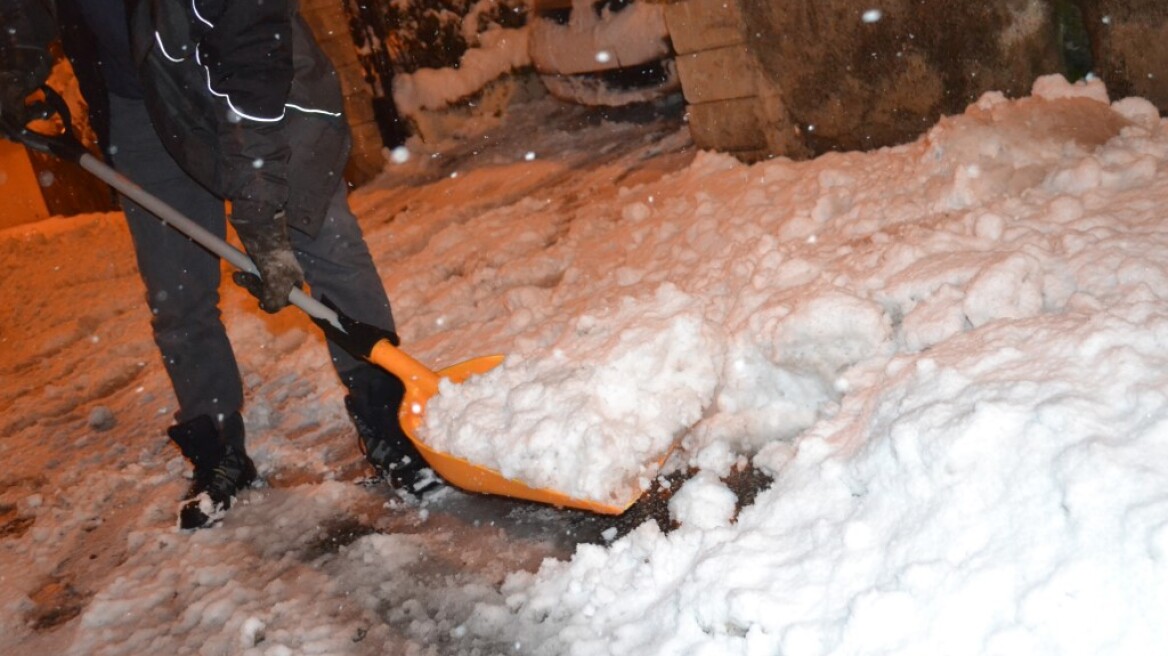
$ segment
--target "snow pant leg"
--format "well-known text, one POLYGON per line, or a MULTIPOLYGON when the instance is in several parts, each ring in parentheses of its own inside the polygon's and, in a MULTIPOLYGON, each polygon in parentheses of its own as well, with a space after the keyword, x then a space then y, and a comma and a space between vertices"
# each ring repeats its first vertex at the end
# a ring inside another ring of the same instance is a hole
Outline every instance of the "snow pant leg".
MULTIPOLYGON (((395 329, 390 303, 356 218, 349 208, 345 186, 341 184, 333 196, 320 232, 313 239, 295 229, 289 231, 295 249, 313 296, 318 299, 325 295, 346 315, 360 322, 391 330, 395 329)), ((356 378, 366 379, 375 372, 383 372, 380 368, 352 356, 330 342, 329 347, 334 366, 345 385, 352 389, 356 378)))
MULTIPOLYGON (((147 301, 151 311, 153 333, 179 403, 179 423, 205 414, 218 421, 241 409, 243 401, 241 375, 218 310, 220 274, 220 259, 124 196, 122 200, 135 249, 139 272, 147 291, 147 301)), ((144 189, 222 239, 226 233, 225 203, 189 177, 169 154, 153 130, 144 102, 111 95, 110 145, 115 167, 144 189)))

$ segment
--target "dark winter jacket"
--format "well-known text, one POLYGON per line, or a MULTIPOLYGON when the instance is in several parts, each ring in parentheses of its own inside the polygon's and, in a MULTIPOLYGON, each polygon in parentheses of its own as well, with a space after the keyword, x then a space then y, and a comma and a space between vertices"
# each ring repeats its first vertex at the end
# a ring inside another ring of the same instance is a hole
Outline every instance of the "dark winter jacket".
MULTIPOLYGON (((280 210, 286 212, 288 225, 314 236, 320 227, 328 204, 340 183, 349 148, 348 130, 342 114, 342 96, 335 71, 317 45, 296 10, 296 0, 128 0, 133 63, 157 132, 172 155, 193 178, 233 203, 233 222, 241 236, 282 231, 280 210)), ((0 70, 5 66, 5 52, 26 52, 30 45, 43 51, 52 37, 41 18, 54 7, 48 0, 0 0, 0 17, 7 29, 0 42, 0 70)), ((104 57, 122 45, 108 43, 115 31, 94 23, 93 14, 109 10, 108 0, 62 0, 76 3, 97 37, 98 51, 104 57)), ((125 79, 108 79, 118 69, 102 66, 107 89, 126 96, 135 90, 125 79)))
POLYGON ((233 221, 242 234, 243 222, 264 221, 275 212, 285 208, 290 226, 315 236, 332 195, 341 181, 349 146, 347 126, 342 115, 343 98, 334 68, 317 46, 291 0, 141 0, 131 19, 134 47, 152 116, 165 144, 193 177, 233 202, 233 221))

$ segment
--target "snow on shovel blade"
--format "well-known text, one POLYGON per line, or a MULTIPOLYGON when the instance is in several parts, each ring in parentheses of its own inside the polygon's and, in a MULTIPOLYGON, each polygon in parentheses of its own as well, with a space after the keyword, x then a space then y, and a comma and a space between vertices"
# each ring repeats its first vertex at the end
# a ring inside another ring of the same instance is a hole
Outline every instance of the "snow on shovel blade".
POLYGON ((498 355, 479 357, 456 364, 435 373, 384 339, 375 345, 368 357, 370 361, 399 377, 405 386, 405 395, 398 415, 402 428, 430 466, 447 482, 469 492, 492 494, 611 515, 623 514, 643 493, 639 488, 631 489, 627 498, 617 503, 607 503, 590 499, 577 498, 553 489, 532 487, 516 479, 508 478, 492 468, 476 464, 457 456, 433 449, 419 438, 420 428, 424 422, 427 401, 438 394, 440 379, 445 378, 455 383, 461 383, 471 376, 489 371, 503 361, 504 356, 498 355))

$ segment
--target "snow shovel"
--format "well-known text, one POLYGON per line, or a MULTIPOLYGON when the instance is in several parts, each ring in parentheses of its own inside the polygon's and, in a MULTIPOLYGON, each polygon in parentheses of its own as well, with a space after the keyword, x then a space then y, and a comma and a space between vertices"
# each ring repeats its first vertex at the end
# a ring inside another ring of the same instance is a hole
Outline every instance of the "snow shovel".
MULTIPOLYGON (((398 377, 405 385, 405 395, 398 414, 401 426, 427 462, 445 481, 466 491, 497 495, 605 514, 619 515, 629 508, 641 494, 639 489, 630 490, 631 497, 622 505, 572 497, 550 488, 533 488, 518 480, 505 477, 498 471, 431 448, 419 437, 427 401, 439 393, 439 381, 444 377, 457 384, 474 375, 488 371, 503 361, 503 355, 477 357, 434 372, 395 346, 387 339, 383 339, 372 347, 367 359, 398 377)), ((247 255, 195 223, 190 219, 90 154, 73 134, 70 111, 64 100, 50 87, 42 86, 48 105, 41 104, 41 118, 51 118, 53 113, 59 115, 64 128, 60 135, 48 136, 21 125, 16 129, 9 125, 0 127, 29 147, 74 162, 214 254, 241 270, 259 276, 258 269, 247 255)), ((295 287, 289 295, 289 302, 313 317, 344 331, 337 312, 295 287)))

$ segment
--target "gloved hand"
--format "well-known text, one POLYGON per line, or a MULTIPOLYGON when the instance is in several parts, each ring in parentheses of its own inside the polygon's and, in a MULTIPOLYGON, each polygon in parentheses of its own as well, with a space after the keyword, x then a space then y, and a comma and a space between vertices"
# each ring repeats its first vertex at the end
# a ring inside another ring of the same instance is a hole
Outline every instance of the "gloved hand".
POLYGON ((29 122, 25 107, 25 99, 40 86, 48 77, 53 61, 49 51, 49 44, 56 36, 56 23, 51 2, 15 2, 5 1, 0 3, 0 135, 14 139, 29 122))
POLYGON ((30 110, 25 101, 31 90, 27 89, 23 77, 11 72, 0 72, 0 136, 16 142, 20 133, 28 123, 31 117, 30 110))
POLYGON ((289 305, 288 296, 294 287, 300 287, 304 281, 304 274, 294 255, 287 233, 283 212, 279 211, 273 214, 270 221, 232 221, 247 252, 259 271, 259 276, 246 272, 234 272, 233 280, 259 299, 261 309, 269 313, 275 313, 289 305))
POLYGON ((313 321, 322 329, 328 340, 339 346, 355 357, 365 359, 370 355, 375 345, 382 340, 387 340, 394 346, 400 346, 400 338, 395 332, 359 322, 350 318, 339 311, 336 306, 326 295, 320 299, 323 304, 336 312, 343 331, 338 329, 328 321, 314 317, 313 321))
POLYGON ((249 272, 237 271, 232 274, 233 281, 245 289, 259 300, 259 307, 266 312, 274 314, 289 304, 288 297, 292 289, 300 287, 303 281, 303 274, 298 264, 293 259, 289 266, 283 261, 266 261, 262 258, 252 257, 253 261, 262 273, 263 278, 249 272))

